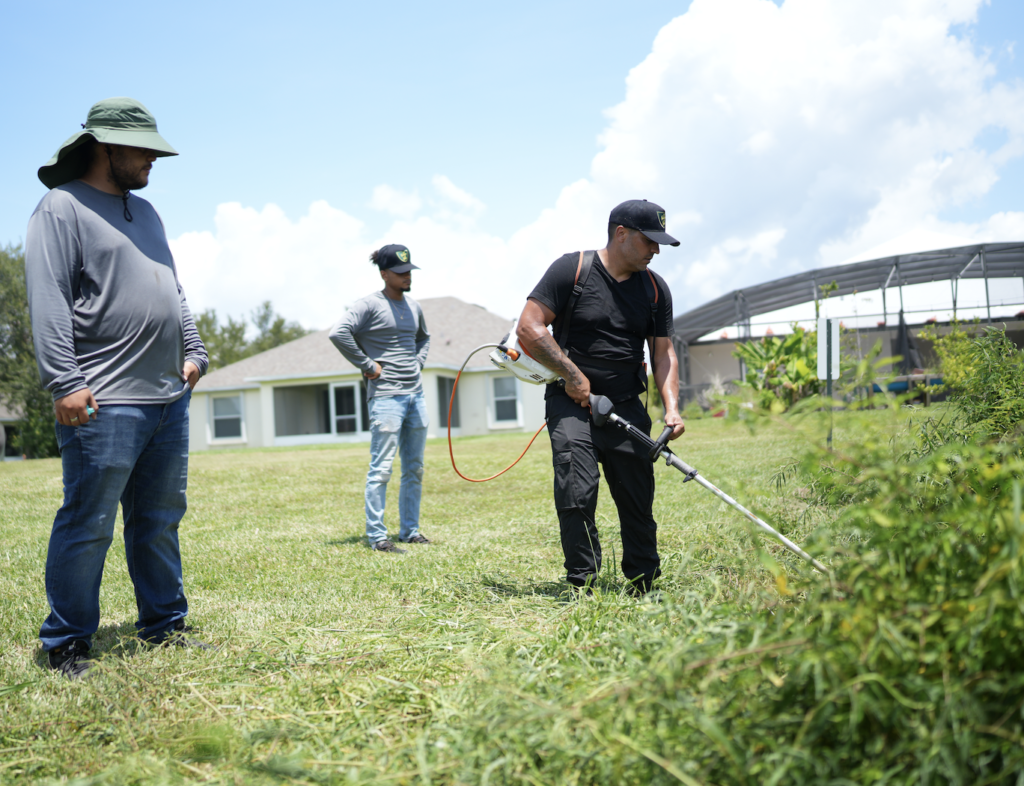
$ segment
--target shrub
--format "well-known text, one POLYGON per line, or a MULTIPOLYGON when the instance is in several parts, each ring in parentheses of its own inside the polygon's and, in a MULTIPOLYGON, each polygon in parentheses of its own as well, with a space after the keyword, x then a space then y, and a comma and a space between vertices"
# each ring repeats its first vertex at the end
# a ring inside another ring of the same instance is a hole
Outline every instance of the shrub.
POLYGON ((962 360, 962 376, 958 376, 955 385, 956 391, 951 398, 960 410, 964 424, 979 436, 1001 438, 1017 429, 1024 418, 1024 354, 1006 336, 1004 330, 989 327, 979 336, 975 337, 957 351, 957 357, 962 360))
POLYGON ((684 408, 681 413, 685 421, 686 420, 694 420, 704 418, 705 414, 704 410, 696 400, 692 400, 684 408))
POLYGON ((973 374, 971 345, 977 336, 978 321, 976 319, 969 328, 959 321, 952 322, 950 332, 944 335, 939 334, 936 326, 931 324, 924 326, 918 336, 932 344, 939 361, 939 370, 943 377, 943 387, 956 389, 973 374))
POLYGON ((737 344, 733 354, 745 362, 747 369, 746 377, 740 384, 756 391, 756 405, 767 410, 783 411, 801 399, 819 392, 822 386, 817 378, 816 332, 810 332, 794 324, 792 334, 784 337, 766 336, 758 340, 737 344))

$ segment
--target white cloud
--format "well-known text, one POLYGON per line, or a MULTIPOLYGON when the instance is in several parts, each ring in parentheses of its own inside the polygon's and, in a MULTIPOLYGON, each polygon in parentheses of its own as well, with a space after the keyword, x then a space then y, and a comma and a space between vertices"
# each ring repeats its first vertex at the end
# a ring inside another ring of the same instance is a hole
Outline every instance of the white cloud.
POLYGON ((381 184, 374 188, 369 206, 373 209, 389 213, 398 216, 406 218, 410 217, 419 211, 423 203, 415 192, 411 193, 401 191, 386 184, 381 184))
POLYGON ((741 149, 756 155, 766 152, 775 146, 775 138, 771 131, 764 130, 755 134, 742 143, 741 149))
POLYGON ((396 217, 382 238, 368 237, 361 220, 318 202, 299 221, 290 221, 271 205, 261 211, 222 204, 214 233, 185 234, 173 244, 186 288, 195 302, 235 314, 268 297, 282 313, 315 327, 333 321, 341 306, 379 285, 365 255, 379 242, 405 242, 423 269, 414 275, 415 296, 452 294, 513 317, 546 265, 562 253, 601 244, 609 209, 624 199, 646 197, 666 207, 669 230, 683 242, 679 249, 665 248, 654 264, 672 284, 677 313, 731 289, 826 264, 836 264, 913 229, 987 239, 1024 238, 1024 213, 1003 213, 973 224, 941 219, 990 190, 1006 162, 1024 153, 1024 86, 999 82, 985 52, 950 31, 954 25, 971 23, 982 0, 788 0, 780 6, 768 0, 698 0, 659 32, 647 57, 627 74, 624 101, 607 111, 608 122, 588 176, 566 186, 553 206, 537 205, 537 218, 507 239, 488 235, 476 224, 486 206, 443 175, 437 175, 426 198, 385 185, 376 188, 369 204, 396 217), (983 131, 1002 130, 1007 140, 991 152, 978 141, 983 131))
POLYGON ((431 181, 439 196, 453 203, 456 207, 473 215, 478 215, 483 212, 484 206, 482 202, 464 190, 455 185, 449 178, 443 175, 435 175, 431 181))
POLYGON ((215 307, 221 316, 247 314, 262 300, 271 300, 278 311, 290 318, 315 327, 326 314, 325 308, 330 302, 344 304, 345 281, 352 279, 371 283, 373 269, 367 258, 373 246, 365 241, 363 223, 322 201, 312 203, 306 216, 292 222, 276 205, 267 205, 261 212, 233 202, 219 205, 215 218, 215 232, 188 232, 171 242, 181 281, 194 311, 215 307))

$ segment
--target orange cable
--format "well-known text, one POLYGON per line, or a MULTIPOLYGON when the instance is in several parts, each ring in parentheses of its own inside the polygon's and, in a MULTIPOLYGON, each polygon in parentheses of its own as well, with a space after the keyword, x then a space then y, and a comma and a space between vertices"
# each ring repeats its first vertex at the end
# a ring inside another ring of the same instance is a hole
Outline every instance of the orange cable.
POLYGON ((450 457, 453 469, 459 477, 467 481, 476 483, 489 481, 494 479, 508 471, 518 463, 529 449, 539 434, 546 426, 546 420, 542 423, 518 458, 507 467, 499 472, 489 477, 476 479, 463 475, 456 465, 454 457, 451 434, 451 416, 458 383, 462 372, 472 356, 481 349, 498 346, 494 344, 487 344, 479 347, 470 353, 456 377, 449 403, 447 431, 450 457))

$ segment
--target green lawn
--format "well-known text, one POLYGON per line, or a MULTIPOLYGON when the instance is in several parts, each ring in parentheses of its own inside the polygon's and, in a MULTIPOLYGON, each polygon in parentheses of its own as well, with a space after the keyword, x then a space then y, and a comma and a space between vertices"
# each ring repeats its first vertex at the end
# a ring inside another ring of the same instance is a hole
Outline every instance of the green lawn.
MULTIPOLYGON (((141 647, 132 640, 135 606, 118 531, 109 554, 101 595, 102 621, 93 646, 101 664, 95 677, 75 684, 44 670, 36 632, 47 611, 42 580, 49 528, 62 494, 59 460, 0 464, 0 620, 7 644, 0 652, 0 781, 96 783, 487 782, 488 771, 469 769, 456 753, 461 734, 502 733, 502 717, 482 717, 488 696, 509 688, 503 664, 511 657, 530 658, 556 644, 584 657, 610 632, 670 627, 683 619, 685 603, 712 606, 721 599, 776 585, 772 574, 760 566, 758 542, 794 570, 802 569, 780 548, 752 534, 740 515, 674 471, 659 464, 656 509, 665 574, 659 599, 633 600, 622 591, 617 520, 605 486, 597 513, 606 555, 596 598, 574 602, 567 594, 551 492, 550 450, 544 433, 518 467, 496 481, 473 485, 455 477, 444 440, 429 442, 421 528, 435 543, 399 556, 370 553, 363 540, 362 498, 369 446, 210 452, 190 456, 189 511, 180 529, 190 618, 216 652, 141 647)), ((743 425, 708 419, 691 422, 676 449, 709 479, 763 514, 799 543, 812 526, 800 522, 798 500, 779 497, 769 478, 802 444, 800 435, 778 424, 753 434, 743 425)), ((520 453, 526 435, 457 439, 459 467, 473 477, 494 473, 520 453)), ((397 528, 397 470, 386 514, 392 534, 397 528)), ((594 692, 616 680, 614 666, 595 669, 594 692)), ((517 665, 516 680, 543 664, 517 665)), ((674 782, 671 762, 656 769, 674 782)))

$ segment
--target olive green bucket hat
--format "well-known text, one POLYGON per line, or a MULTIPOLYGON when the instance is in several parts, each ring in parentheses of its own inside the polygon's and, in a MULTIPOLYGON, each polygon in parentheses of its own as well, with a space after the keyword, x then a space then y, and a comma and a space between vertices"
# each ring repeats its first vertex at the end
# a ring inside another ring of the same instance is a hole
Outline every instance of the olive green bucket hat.
POLYGON ((149 149, 159 156, 179 155, 158 133, 155 118, 139 101, 125 97, 104 99, 92 106, 82 130, 76 133, 63 144, 52 158, 38 170, 38 177, 47 188, 53 188, 81 177, 88 170, 89 162, 84 144, 91 139, 101 143, 114 144, 149 149))

